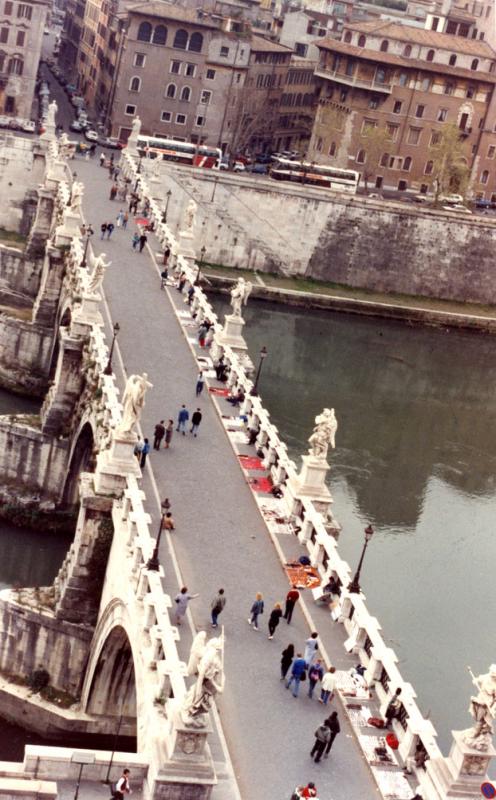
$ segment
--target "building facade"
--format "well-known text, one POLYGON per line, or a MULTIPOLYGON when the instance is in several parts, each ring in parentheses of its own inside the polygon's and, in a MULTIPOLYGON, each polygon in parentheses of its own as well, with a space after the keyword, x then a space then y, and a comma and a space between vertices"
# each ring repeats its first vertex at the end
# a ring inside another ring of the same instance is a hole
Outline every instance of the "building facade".
POLYGON ((61 37, 58 61, 60 67, 72 84, 77 85, 78 75, 78 54, 84 25, 86 0, 66 0, 64 24, 61 37))
POLYGON ((0 0, 0 113, 28 119, 34 116, 33 104, 37 74, 49 4, 43 0, 27 0, 21 3, 14 0, 0 0))

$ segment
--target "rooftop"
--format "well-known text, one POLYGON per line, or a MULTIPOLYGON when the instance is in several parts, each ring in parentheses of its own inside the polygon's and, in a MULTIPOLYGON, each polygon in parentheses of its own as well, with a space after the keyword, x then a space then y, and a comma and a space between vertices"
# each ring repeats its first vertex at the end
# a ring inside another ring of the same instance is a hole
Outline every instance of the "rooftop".
POLYGON ((169 19, 182 22, 215 29, 219 28, 218 22, 214 22, 208 18, 208 14, 204 12, 200 17, 196 11, 198 10, 181 7, 164 2, 161 0, 151 0, 151 2, 142 2, 133 4, 128 6, 127 11, 131 14, 139 14, 145 16, 157 17, 161 19, 169 19))
POLYGON ((485 58, 496 59, 496 53, 487 42, 434 31, 382 20, 373 20, 368 22, 349 23, 346 28, 366 34, 371 34, 410 43, 468 54, 485 58))
POLYGON ((251 39, 251 50, 255 52, 270 52, 291 53, 293 52, 293 48, 285 46, 260 36, 254 35, 251 39))

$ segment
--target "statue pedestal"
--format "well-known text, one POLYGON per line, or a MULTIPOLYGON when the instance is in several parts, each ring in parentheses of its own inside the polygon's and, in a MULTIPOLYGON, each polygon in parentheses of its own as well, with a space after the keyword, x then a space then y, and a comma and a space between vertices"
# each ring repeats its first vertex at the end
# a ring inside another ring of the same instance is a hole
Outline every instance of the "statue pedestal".
POLYGON ((453 743, 450 754, 447 758, 427 761, 427 773, 440 798, 448 798, 455 797, 459 800, 472 800, 480 795, 480 787, 486 778, 487 769, 492 758, 496 755, 496 751, 491 743, 488 750, 481 751, 473 748, 464 741, 465 731, 453 731, 453 743))
POLYGON ((98 453, 94 479, 95 493, 100 494, 119 494, 124 490, 129 473, 141 478, 141 471, 134 450, 137 440, 135 433, 125 435, 114 431, 110 448, 98 453))
POLYGON ((182 256, 188 262, 188 266, 193 269, 195 268, 196 260, 196 254, 193 246, 194 238, 192 232, 188 230, 180 230, 178 237, 178 254, 182 256))
POLYGON ((52 189, 56 189, 59 182, 63 181, 68 179, 67 166, 65 162, 57 159, 57 160, 51 162, 46 174, 45 181, 45 187, 52 189))
POLYGON ((51 142, 55 142, 57 141, 55 125, 45 123, 45 128, 44 133, 40 135, 39 140, 43 145, 47 146, 51 142))
POLYGON ((233 350, 245 352, 248 348, 242 334, 245 323, 244 319, 242 317, 233 315, 226 315, 222 332, 216 337, 216 344, 222 346, 230 346, 233 350))
POLYGON ((99 309, 102 298, 100 294, 88 294, 84 293, 82 298, 82 302, 73 315, 71 328, 76 334, 81 332, 83 334, 87 332, 88 326, 94 325, 103 326, 103 319, 99 309), (79 326, 82 326, 82 331, 78 330, 79 326))
POLYGON ((73 238, 81 236, 81 229, 82 221, 80 213, 71 209, 69 206, 64 211, 63 224, 56 227, 54 241, 55 246, 66 246, 71 244, 73 238))
POLYGON ((303 464, 300 473, 293 479, 288 479, 287 488, 292 498, 297 499, 303 497, 307 498, 313 501, 318 511, 325 513, 333 502, 331 494, 326 484, 326 476, 330 466, 325 459, 321 459, 310 454, 302 455, 302 460, 303 464))

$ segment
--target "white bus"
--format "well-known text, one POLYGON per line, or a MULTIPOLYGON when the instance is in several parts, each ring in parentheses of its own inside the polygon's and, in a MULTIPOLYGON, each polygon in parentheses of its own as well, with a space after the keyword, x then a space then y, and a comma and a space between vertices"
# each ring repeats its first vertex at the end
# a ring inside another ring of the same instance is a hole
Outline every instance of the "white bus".
POLYGON ((357 171, 349 170, 306 162, 292 161, 288 159, 278 158, 270 171, 270 177, 276 180, 288 181, 304 185, 316 186, 356 194, 360 177, 357 171))
POLYGON ((169 139, 140 135, 137 142, 137 148, 141 157, 160 158, 178 163, 219 170, 222 157, 220 148, 169 139))

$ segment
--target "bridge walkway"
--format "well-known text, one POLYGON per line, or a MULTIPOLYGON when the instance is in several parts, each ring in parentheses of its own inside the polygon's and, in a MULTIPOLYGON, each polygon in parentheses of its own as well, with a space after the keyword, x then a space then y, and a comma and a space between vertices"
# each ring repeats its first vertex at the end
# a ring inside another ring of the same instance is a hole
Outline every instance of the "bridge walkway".
MULTIPOLYGON (((340 713, 342 731, 329 758, 316 765, 310 758, 314 730, 326 715, 321 704, 307 697, 304 683, 296 700, 279 679, 280 654, 290 641, 301 652, 310 630, 299 607, 289 628, 283 619, 272 642, 267 639, 267 619, 274 602, 283 601, 289 587, 277 554, 211 398, 205 389, 198 402, 194 394, 198 366, 176 317, 176 308, 185 309, 184 298, 173 288, 161 292, 157 268, 146 249, 141 255, 131 249, 131 237, 135 229, 131 220, 126 231, 116 228, 110 241, 100 242, 100 222, 115 219, 121 205, 108 199, 110 184, 107 173, 94 162, 76 161, 73 166, 85 184, 84 206, 86 219, 95 226, 94 250, 106 253, 112 264, 106 272, 104 287, 112 321, 121 323, 118 344, 127 374, 146 371, 154 388, 148 392, 142 422, 144 435, 152 440, 154 424, 161 419, 177 418, 178 409, 184 402, 191 411, 201 406, 203 418, 198 438, 174 434, 170 450, 151 451, 143 482, 147 497, 147 508, 157 526, 159 522, 158 495, 170 498, 177 529, 162 540, 161 553, 166 591, 174 597, 178 589, 177 561, 181 581, 200 596, 190 603, 194 628, 210 630, 210 602, 220 586, 226 590, 227 605, 220 619, 226 630, 226 690, 217 705, 243 800, 286 799, 296 784, 315 780, 321 800, 370 800, 379 796, 367 766, 344 715, 340 713), (264 594, 266 609, 258 634, 246 623, 250 607, 257 590, 264 594)), ((342 627, 332 625, 328 612, 313 605, 309 595, 306 601, 326 649, 337 668, 349 668, 351 663, 342 646, 342 627)), ((295 537, 280 536, 280 543, 288 559, 303 552, 295 537)), ((183 624, 179 648, 182 657, 187 660, 192 632, 183 624)), ((235 797, 221 782, 213 798, 235 797)), ((222 762, 222 749, 214 739, 214 760, 222 762)), ((116 374, 123 387, 123 375, 116 374)))

